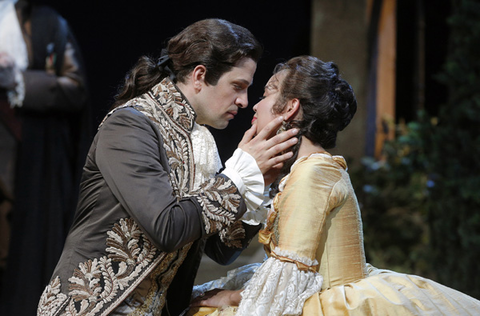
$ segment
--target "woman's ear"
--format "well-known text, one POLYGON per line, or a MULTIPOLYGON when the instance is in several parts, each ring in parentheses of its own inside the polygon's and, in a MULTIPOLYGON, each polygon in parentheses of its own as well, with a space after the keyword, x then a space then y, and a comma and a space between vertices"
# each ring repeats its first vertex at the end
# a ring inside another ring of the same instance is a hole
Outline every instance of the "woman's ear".
POLYGON ((206 71, 206 67, 203 65, 197 65, 194 69, 191 74, 191 78, 195 91, 198 92, 202 89, 203 85, 206 84, 205 79, 206 71))
POLYGON ((298 119, 298 115, 299 115, 301 111, 300 102, 297 98, 290 100, 287 102, 286 111, 281 115, 284 117, 285 121, 290 121, 296 118, 298 119))

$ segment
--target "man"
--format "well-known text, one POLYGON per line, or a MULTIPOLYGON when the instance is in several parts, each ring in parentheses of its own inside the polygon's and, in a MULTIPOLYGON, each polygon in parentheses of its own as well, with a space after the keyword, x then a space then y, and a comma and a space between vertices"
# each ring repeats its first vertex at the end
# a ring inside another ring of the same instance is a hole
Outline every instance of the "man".
POLYGON ((212 135, 202 124, 224 129, 240 108, 247 107, 247 90, 251 83, 261 51, 259 43, 247 29, 223 20, 209 19, 194 23, 169 40, 166 53, 157 61, 143 56, 126 77, 125 84, 117 96, 114 107, 101 125, 91 147, 84 170, 77 212, 62 255, 50 283, 42 295, 38 310, 39 315, 61 314, 66 311, 73 314, 88 313, 92 315, 159 314, 177 315, 188 306, 193 283, 203 250, 218 262, 227 263, 235 258, 260 228, 256 223, 240 221, 247 209, 255 210, 262 201, 265 183, 262 174, 268 175, 273 166, 279 167, 292 153, 281 153, 297 141, 288 139, 295 133, 283 133, 271 139, 266 138, 282 121, 274 122, 252 139, 257 132, 254 128, 247 132, 234 155, 226 164, 225 170, 219 174, 220 161, 212 135))

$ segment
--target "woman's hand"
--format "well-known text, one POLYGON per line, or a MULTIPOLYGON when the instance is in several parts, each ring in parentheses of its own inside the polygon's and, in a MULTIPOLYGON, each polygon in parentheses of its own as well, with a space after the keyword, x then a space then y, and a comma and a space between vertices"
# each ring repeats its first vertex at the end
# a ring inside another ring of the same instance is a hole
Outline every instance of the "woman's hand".
POLYGON ((201 296, 196 297, 191 303, 191 307, 206 306, 211 307, 234 306, 238 306, 240 302, 241 298, 241 294, 242 290, 233 291, 229 290, 213 289, 215 290, 208 291, 201 296))
POLYGON ((280 116, 265 126, 262 130, 257 133, 256 126, 255 124, 248 130, 245 133, 238 147, 239 148, 248 153, 255 159, 259 168, 264 176, 265 184, 267 185, 272 183, 278 175, 283 165, 283 162, 292 157, 293 153, 290 151, 284 152, 299 141, 295 136, 298 132, 297 128, 291 129, 272 137, 271 136, 277 131, 284 119, 280 116))

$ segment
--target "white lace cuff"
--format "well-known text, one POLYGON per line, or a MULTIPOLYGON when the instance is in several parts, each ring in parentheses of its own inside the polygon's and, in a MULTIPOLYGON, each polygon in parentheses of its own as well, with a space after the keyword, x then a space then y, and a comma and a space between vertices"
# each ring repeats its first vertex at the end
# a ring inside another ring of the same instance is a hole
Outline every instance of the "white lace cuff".
POLYGON ((242 298, 236 316, 253 315, 301 315, 305 301, 315 293, 321 291, 323 280, 322 276, 316 272, 299 270, 296 264, 282 261, 270 256, 255 273, 245 289, 241 294, 242 298))
POLYGON ((262 204, 255 210, 248 208, 247 212, 242 216, 241 220, 246 224, 255 226, 262 223, 263 228, 266 224, 266 221, 268 216, 268 212, 271 206, 272 200, 269 196, 270 190, 270 186, 267 186, 264 191, 262 204))
POLYGON ((15 80, 16 84, 15 89, 9 89, 7 92, 8 99, 10 104, 12 108, 15 107, 22 107, 25 96, 25 85, 23 76, 20 70, 19 70, 15 72, 15 80))
POLYGON ((247 207, 247 211, 241 219, 246 223, 252 225, 263 223, 266 218, 266 210, 259 209, 259 206, 267 199, 264 194, 265 193, 265 189, 263 176, 254 158, 249 154, 238 148, 237 148, 231 158, 226 161, 225 166, 227 167, 221 172, 232 180, 245 200, 247 207))

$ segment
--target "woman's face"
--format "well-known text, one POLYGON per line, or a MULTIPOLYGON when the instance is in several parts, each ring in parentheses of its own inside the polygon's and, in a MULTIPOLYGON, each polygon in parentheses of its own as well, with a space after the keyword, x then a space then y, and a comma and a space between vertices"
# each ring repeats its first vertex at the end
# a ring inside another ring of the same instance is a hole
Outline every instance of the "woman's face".
POLYGON ((286 71, 281 71, 272 76, 266 85, 264 89, 264 93, 262 98, 253 108, 255 114, 252 120, 252 124, 256 124, 257 129, 257 133, 265 127, 269 123, 277 117, 281 115, 281 113, 274 113, 273 108, 277 101, 280 96, 280 88, 286 75, 286 71))

